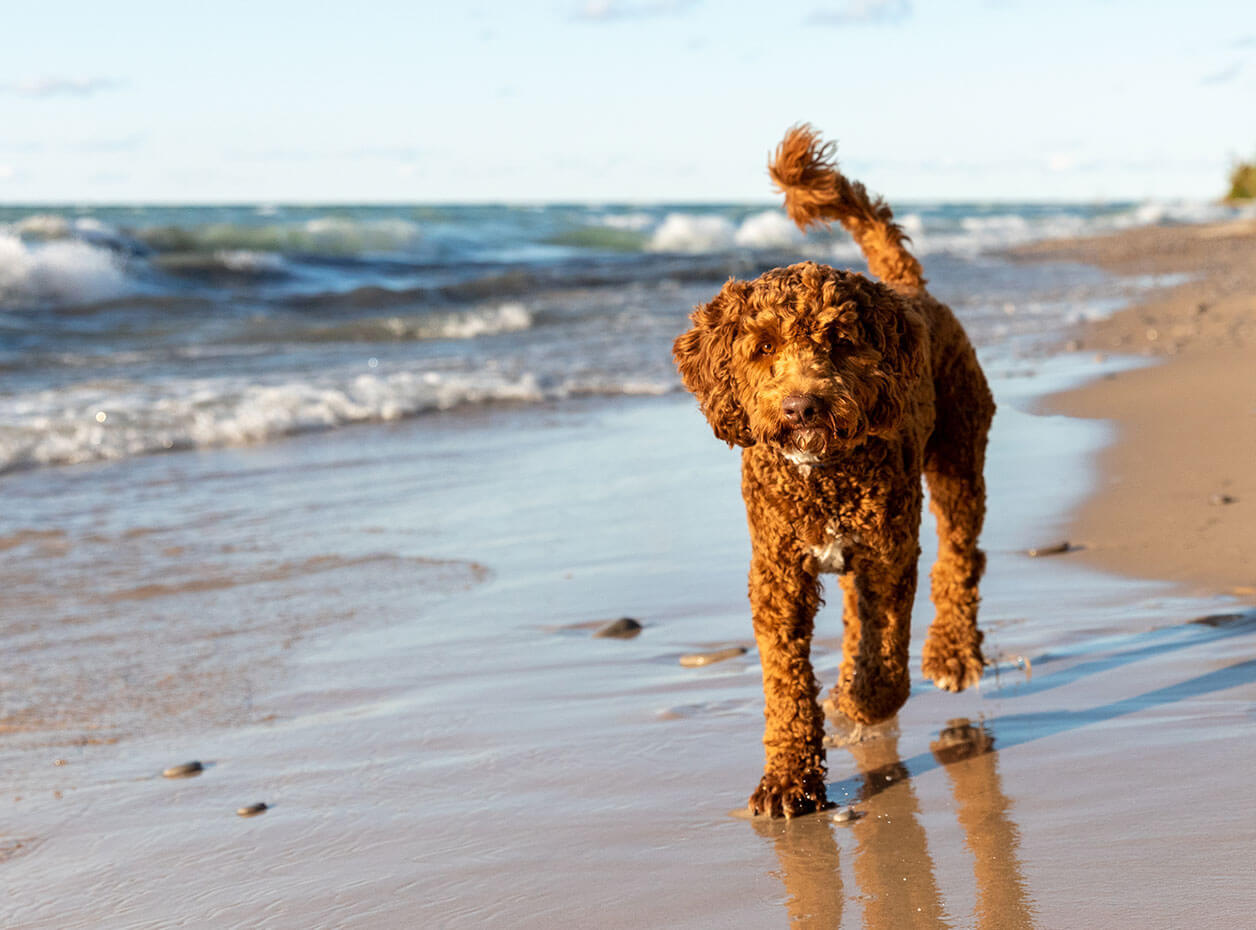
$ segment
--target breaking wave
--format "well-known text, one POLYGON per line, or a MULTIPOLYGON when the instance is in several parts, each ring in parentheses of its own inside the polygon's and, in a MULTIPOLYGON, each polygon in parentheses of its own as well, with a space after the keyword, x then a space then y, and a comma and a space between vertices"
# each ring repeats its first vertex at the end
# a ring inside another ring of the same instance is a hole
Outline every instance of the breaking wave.
POLYGON ((138 230, 136 238, 158 252, 206 252, 305 253, 346 256, 368 253, 409 251, 421 240, 421 232, 417 223, 400 217, 369 219, 326 216, 286 225, 274 224, 256 225, 229 223, 213 223, 197 226, 161 226, 138 230))
POLYGON ((390 374, 351 374, 319 381, 292 380, 269 384, 245 383, 222 379, 190 379, 153 385, 136 382, 76 387, 6 398, 0 403, 0 423, 17 425, 0 425, 0 473, 26 468, 110 460, 174 450, 248 444, 297 433, 326 430, 355 423, 396 420, 471 404, 500 403, 534 403, 584 395, 658 395, 676 389, 675 381, 599 376, 545 379, 527 371, 513 375, 488 367, 476 372, 401 371, 390 374))
POLYGON ((793 223, 780 210, 767 210, 750 215, 737 224, 727 217, 715 214, 670 213, 653 233, 647 246, 650 251, 693 254, 709 252, 724 252, 736 249, 781 249, 797 247, 802 241, 802 236, 793 223))
POLYGON ((30 241, 17 234, 0 231, 0 302, 21 301, 61 301, 82 302, 107 300, 119 296, 128 290, 128 281, 120 261, 112 251, 83 241, 53 236, 41 236, 30 241))
POLYGON ((533 314, 521 303, 510 302, 495 306, 474 308, 468 310, 405 316, 374 317, 311 325, 298 322, 261 321, 257 323, 251 336, 251 341, 281 340, 288 343, 311 342, 389 342, 443 340, 467 340, 485 336, 522 331, 531 328, 534 322, 533 314))

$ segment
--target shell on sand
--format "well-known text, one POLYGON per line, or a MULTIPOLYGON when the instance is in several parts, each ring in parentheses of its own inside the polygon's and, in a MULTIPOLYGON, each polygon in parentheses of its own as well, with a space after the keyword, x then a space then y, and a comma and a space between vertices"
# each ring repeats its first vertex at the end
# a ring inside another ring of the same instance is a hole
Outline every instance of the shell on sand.
POLYGON ((744 655, 749 650, 743 646, 733 646, 716 650, 682 655, 678 661, 681 666, 691 668, 700 667, 744 655))

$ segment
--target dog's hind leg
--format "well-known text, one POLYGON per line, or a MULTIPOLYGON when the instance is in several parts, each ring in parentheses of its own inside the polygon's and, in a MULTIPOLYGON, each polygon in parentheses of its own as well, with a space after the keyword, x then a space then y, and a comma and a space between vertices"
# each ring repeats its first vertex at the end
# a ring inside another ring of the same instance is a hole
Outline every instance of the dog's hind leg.
POLYGON ((982 635, 977 626, 979 595, 978 585, 985 566, 985 554, 977 545, 985 514, 985 486, 983 472, 988 430, 994 413, 994 404, 971 347, 964 345, 937 381, 937 417, 934 432, 926 448, 925 473, 930 494, 930 507, 937 521, 938 558, 930 574, 935 615, 923 648, 923 672, 944 690, 959 691, 976 684, 983 674, 982 635))
POLYGON ((843 656, 838 683, 829 696, 839 712, 857 724, 874 724, 892 717, 907 700, 910 690, 908 655, 912 606, 916 589, 916 573, 919 548, 914 536, 903 536, 908 549, 883 556, 867 549, 852 554, 850 569, 841 579, 844 595, 844 621, 843 656))

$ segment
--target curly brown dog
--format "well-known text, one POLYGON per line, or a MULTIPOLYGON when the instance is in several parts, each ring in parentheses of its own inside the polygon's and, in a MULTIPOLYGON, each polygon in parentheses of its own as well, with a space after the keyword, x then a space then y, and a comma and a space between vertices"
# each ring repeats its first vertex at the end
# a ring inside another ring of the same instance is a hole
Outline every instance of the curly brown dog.
POLYGON ((749 592, 765 690, 765 774, 749 802, 753 813, 792 816, 825 806, 824 720, 809 656, 814 614, 821 602, 820 573, 837 572, 844 594, 843 660, 831 701, 856 724, 872 724, 893 716, 909 695, 908 647, 918 562, 923 472, 939 533, 939 555, 931 576, 936 615, 923 648, 923 672, 940 687, 957 692, 980 681, 984 663, 976 620, 985 554, 976 546, 986 508, 983 466, 988 430, 996 407, 971 345, 953 312, 927 293, 921 271, 887 205, 838 173, 828 146, 806 125, 791 129, 778 148, 769 172, 799 227, 836 220, 853 235, 880 281, 808 262, 772 270, 749 282, 730 280, 714 299, 692 313, 693 328, 675 340, 674 355, 685 386, 695 394, 717 438, 742 447, 742 484, 752 544, 749 592))

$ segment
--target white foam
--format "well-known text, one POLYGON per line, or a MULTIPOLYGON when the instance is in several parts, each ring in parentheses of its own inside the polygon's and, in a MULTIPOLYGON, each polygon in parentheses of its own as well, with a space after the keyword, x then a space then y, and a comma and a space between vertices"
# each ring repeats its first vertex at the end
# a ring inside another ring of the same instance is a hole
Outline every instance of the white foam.
POLYGON ((663 252, 696 253, 726 251, 734 245, 736 231, 730 220, 716 215, 697 215, 681 213, 670 213, 655 231, 647 247, 650 251, 663 252))
POLYGON ((80 241, 63 239, 41 242, 26 242, 17 235, 0 231, 0 301, 19 299, 72 301, 81 302, 107 299, 118 296, 128 289, 126 276, 111 251, 80 241))
POLYGON ((251 383, 232 378, 168 379, 158 383, 115 381, 0 397, 0 473, 17 468, 109 460, 178 449, 229 446, 265 441, 280 436, 370 421, 389 421, 470 404, 511 402, 532 403, 580 395, 663 394, 675 388, 673 381, 596 375, 546 383, 531 372, 509 373, 488 362, 478 371, 405 370, 382 374, 364 358, 365 371, 345 371, 318 379, 251 383))
POLYGON ((415 243, 420 237, 420 230, 417 224, 401 218, 358 220, 333 216, 308 220, 303 225, 304 239, 320 250, 351 253, 363 251, 389 251, 407 247, 415 243))
POLYGON ((523 304, 512 302, 489 308, 483 308, 436 319, 422 335, 459 339, 469 339, 487 335, 525 330, 532 326, 533 316, 523 304))
POLYGON ((802 235, 795 224, 780 210, 767 210, 746 218, 737 230, 733 240, 737 245, 750 248, 795 248, 802 240, 802 235))
POLYGON ((51 240, 66 238, 70 234, 71 224, 63 217, 56 214, 34 214, 23 218, 12 225, 12 230, 19 236, 26 239, 51 240))
POLYGON ((626 214, 607 214, 597 217, 596 222, 600 225, 610 228, 632 231, 645 231, 653 222, 653 218, 649 213, 635 212, 626 214))
POLYGON ((284 270, 285 264, 281 255, 271 252, 240 249, 220 250, 214 253, 214 257, 221 265, 229 270, 244 273, 256 273, 279 272, 284 270))

